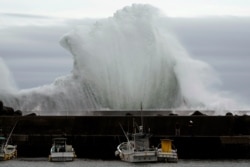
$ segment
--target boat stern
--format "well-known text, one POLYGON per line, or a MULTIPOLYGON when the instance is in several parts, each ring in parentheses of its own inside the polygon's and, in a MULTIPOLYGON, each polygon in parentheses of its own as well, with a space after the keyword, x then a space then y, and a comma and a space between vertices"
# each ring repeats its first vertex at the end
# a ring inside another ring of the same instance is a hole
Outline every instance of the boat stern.
POLYGON ((157 154, 158 161, 173 162, 178 162, 178 157, 177 150, 172 148, 173 147, 172 144, 172 140, 166 139, 162 139, 161 142, 161 147, 162 148, 158 149, 157 154))
POLYGON ((57 152, 59 153, 55 152, 57 153, 51 153, 53 154, 49 155, 49 161, 54 162, 64 162, 73 161, 75 159, 76 155, 75 156, 74 152, 69 152, 71 153, 67 152, 57 152))

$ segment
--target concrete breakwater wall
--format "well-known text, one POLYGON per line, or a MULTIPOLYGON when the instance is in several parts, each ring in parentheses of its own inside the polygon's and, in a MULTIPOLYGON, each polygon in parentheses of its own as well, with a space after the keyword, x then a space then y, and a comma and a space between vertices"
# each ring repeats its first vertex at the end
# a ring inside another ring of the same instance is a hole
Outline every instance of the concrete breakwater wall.
POLYGON ((18 152, 19 156, 34 157, 48 156, 52 142, 52 138, 57 137, 64 137, 68 138, 68 143, 72 144, 76 151, 77 157, 96 158, 111 159, 115 158, 114 153, 118 144, 126 139, 121 129, 120 123, 126 132, 132 133, 133 129, 133 121, 140 125, 143 120, 144 130, 152 132, 151 145, 157 146, 162 138, 169 138, 173 139, 178 151, 180 158, 250 158, 250 116, 206 116, 202 115, 184 116, 178 116, 174 115, 170 116, 158 115, 146 115, 142 118, 138 115, 125 115, 89 116, 0 116, 0 127, 2 135, 7 136, 17 121, 17 124, 11 138, 11 142, 18 145, 18 152))

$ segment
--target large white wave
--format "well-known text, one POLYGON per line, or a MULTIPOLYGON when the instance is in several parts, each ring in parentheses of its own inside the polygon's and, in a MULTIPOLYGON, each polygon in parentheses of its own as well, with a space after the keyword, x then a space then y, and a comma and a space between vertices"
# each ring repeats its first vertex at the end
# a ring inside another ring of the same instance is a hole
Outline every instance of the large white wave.
POLYGON ((0 94, 11 94, 16 92, 17 90, 17 88, 11 73, 9 69, 2 58, 0 56, 0 74, 1 78, 0 85, 0 94))
POLYGON ((168 27, 168 18, 157 9, 149 5, 142 5, 136 4, 117 11, 112 17, 98 20, 94 23, 89 22, 76 28, 63 36, 60 42, 62 46, 72 53, 74 61, 72 73, 68 76, 64 76, 55 80, 52 84, 37 88, 18 91, 13 95, 0 95, 5 104, 9 105, 27 112, 35 111, 39 114, 68 114, 72 115, 79 114, 83 114, 87 111, 91 110, 108 109, 139 109, 142 102, 144 109, 175 109, 179 108, 184 109, 225 109, 234 107, 238 107, 232 98, 226 98, 223 93, 215 89, 219 81, 215 73, 211 67, 204 62, 197 60, 191 58, 172 33, 168 27))

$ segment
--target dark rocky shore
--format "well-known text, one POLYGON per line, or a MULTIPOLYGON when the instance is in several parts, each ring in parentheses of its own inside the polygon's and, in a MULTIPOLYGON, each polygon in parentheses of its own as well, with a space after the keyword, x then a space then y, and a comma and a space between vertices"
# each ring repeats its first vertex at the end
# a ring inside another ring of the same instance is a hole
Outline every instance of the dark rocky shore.
POLYGON ((3 102, 1 100, 0 102, 0 116, 22 116, 22 111, 18 110, 15 111, 12 107, 4 106, 3 102))

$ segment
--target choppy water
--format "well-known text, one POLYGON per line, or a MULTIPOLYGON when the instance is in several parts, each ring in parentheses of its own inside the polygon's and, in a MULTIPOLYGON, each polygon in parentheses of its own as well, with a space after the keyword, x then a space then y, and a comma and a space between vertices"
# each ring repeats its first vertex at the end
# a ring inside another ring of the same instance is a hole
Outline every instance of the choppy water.
POLYGON ((12 160, 0 162, 0 166, 3 167, 58 167, 91 167, 126 167, 130 166, 135 167, 135 166, 146 167, 166 167, 164 166, 172 167, 249 167, 250 165, 250 159, 248 160, 181 160, 180 159, 178 163, 135 163, 137 164, 132 163, 122 162, 117 160, 111 161, 98 160, 80 159, 76 159, 75 161, 71 162, 48 162, 46 158, 20 158, 12 160))

